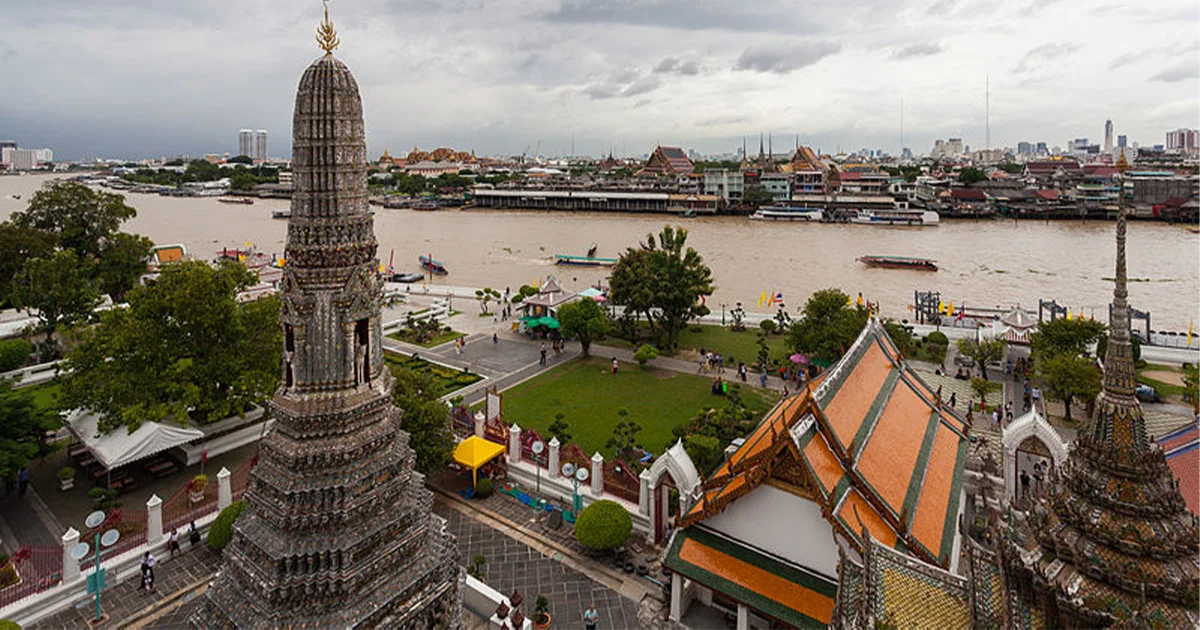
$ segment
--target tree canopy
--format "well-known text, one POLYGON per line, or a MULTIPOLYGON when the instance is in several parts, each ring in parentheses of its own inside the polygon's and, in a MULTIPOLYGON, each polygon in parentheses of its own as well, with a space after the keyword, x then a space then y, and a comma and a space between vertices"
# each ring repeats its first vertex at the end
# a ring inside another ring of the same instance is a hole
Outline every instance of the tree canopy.
POLYGON ((1000 361, 1004 357, 1006 348, 1005 342, 999 339, 986 339, 978 340, 971 338, 966 338, 957 340, 957 347, 960 353, 976 362, 980 367, 984 379, 988 379, 987 364, 1000 361))
POLYGON ((1065 407, 1065 420, 1071 421, 1071 404, 1073 400, 1087 401, 1095 398, 1100 392, 1102 385, 1102 376, 1094 361, 1076 354, 1061 353, 1045 357, 1038 358, 1035 363, 1035 372, 1042 382, 1047 396, 1063 402, 1065 407))
POLYGON ((0 222, 0 307, 13 305, 13 281, 27 261, 48 256, 55 249, 56 239, 53 234, 36 229, 17 226, 10 221, 0 222))
POLYGON ((58 415, 54 411, 44 408, 39 408, 34 399, 33 391, 27 388, 23 389, 14 388, 10 380, 0 378, 0 423, 0 477, 10 479, 32 459, 47 451, 43 437, 46 431, 59 427, 58 415))
POLYGON ((593 300, 587 298, 564 304, 558 311, 558 318, 561 324, 563 334, 569 338, 575 338, 580 342, 583 356, 589 356, 591 343, 604 335, 607 328, 607 316, 601 306, 593 300))
POLYGON ((109 432, 124 424, 134 431, 142 422, 169 419, 183 425, 189 418, 203 424, 246 412, 273 393, 279 381, 282 332, 278 323, 279 299, 273 296, 243 303, 236 300, 237 293, 254 282, 256 277, 240 263, 226 261, 215 268, 197 260, 165 266, 156 282, 129 291, 129 307, 107 310, 96 327, 80 331, 80 342, 67 353, 62 399, 70 406, 90 409, 100 415, 100 431, 109 432))
POLYGON ((415 452, 414 468, 422 473, 429 474, 443 467, 448 463, 455 444, 447 405, 438 399, 440 390, 431 375, 404 368, 393 368, 396 380, 393 397, 396 405, 403 411, 400 427, 410 435, 409 444, 415 452))
POLYGON ((1061 354, 1083 355, 1093 343, 1097 343, 1107 330, 1107 326, 1101 322, 1092 320, 1059 318, 1040 322, 1030 337, 1031 351, 1040 356, 1050 356, 1061 354))
POLYGON ((699 253, 690 247, 685 247, 688 233, 685 228, 665 226, 657 237, 652 234, 648 235, 646 243, 638 249, 630 248, 621 254, 610 278, 611 296, 613 303, 624 307, 637 317, 645 316, 657 341, 656 346, 663 350, 673 350, 677 345, 679 334, 692 318, 709 312, 702 300, 713 293, 712 274, 699 253))
POLYGON ((103 241, 97 268, 100 289, 115 302, 123 302, 127 292, 137 285, 139 279, 146 273, 148 260, 155 244, 147 237, 117 231, 103 241))
POLYGON ((59 246, 65 249, 73 249, 81 255, 100 256, 102 241, 117 230, 123 222, 136 216, 136 210, 127 204, 122 195, 94 190, 78 182, 55 182, 34 193, 26 210, 12 213, 11 222, 18 227, 40 230, 55 236, 59 246))
POLYGON ((852 306, 849 296, 835 287, 816 291, 809 298, 802 310, 803 318, 791 324, 787 337, 788 346, 794 350, 831 363, 837 361, 852 344, 866 324, 869 314, 865 307, 852 306))
POLYGON ((27 261, 14 280, 12 299, 18 307, 36 309, 41 330, 51 334, 61 325, 72 325, 90 320, 101 299, 98 284, 94 279, 94 264, 89 257, 79 257, 74 250, 67 249, 27 261))

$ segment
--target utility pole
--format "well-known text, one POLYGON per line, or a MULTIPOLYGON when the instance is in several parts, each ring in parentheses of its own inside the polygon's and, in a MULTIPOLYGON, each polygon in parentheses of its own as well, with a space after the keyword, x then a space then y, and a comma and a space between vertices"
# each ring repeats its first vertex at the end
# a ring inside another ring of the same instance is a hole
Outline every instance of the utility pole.
POLYGON ((990 150, 990 75, 985 75, 985 150, 990 150))

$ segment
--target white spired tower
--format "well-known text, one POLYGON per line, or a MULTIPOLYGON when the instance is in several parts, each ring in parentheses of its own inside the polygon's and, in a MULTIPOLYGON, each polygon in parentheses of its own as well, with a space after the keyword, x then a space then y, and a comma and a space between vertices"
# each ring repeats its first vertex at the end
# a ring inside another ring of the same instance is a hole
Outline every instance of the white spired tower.
POLYGON ((1104 131, 1104 138, 1103 151, 1106 153, 1111 153, 1114 148, 1114 132, 1113 123, 1110 119, 1106 121, 1104 131))

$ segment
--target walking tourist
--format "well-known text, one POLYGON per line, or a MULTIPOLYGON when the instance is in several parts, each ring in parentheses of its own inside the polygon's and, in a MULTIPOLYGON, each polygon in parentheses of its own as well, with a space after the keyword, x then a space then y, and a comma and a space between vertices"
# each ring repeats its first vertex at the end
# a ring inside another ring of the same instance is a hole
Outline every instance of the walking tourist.
POLYGON ((613 375, 616 375, 618 372, 618 361, 616 357, 615 356, 612 360, 612 365, 611 370, 613 375))
POLYGON ((956 406, 956 392, 952 392, 949 403, 951 408, 955 408, 956 406))
POLYGON ((738 375, 743 382, 747 382, 747 370, 745 364, 740 362, 738 366, 738 375))
POLYGON ((493 341, 494 345, 497 345, 498 343, 498 334, 494 332, 493 335, 493 341))
POLYGON ((170 534, 168 544, 168 548, 171 559, 180 551, 179 538, 179 534, 177 528, 173 528, 170 534))
POLYGON ((764 367, 763 369, 760 370, 760 387, 765 389, 767 386, 767 373, 764 367))
POLYGON ((191 520, 189 527, 189 549, 199 544, 201 540, 200 534, 196 528, 195 522, 191 520))
POLYGON ((1027 499, 1028 497, 1030 481, 1030 477, 1027 471, 1023 470, 1020 475, 1021 493, 1022 499, 1027 499))
POLYGON ((31 474, 29 469, 27 466, 21 468, 18 475, 19 494, 23 496, 25 494, 30 482, 30 478, 31 474))
POLYGON ((583 612, 583 620, 586 630, 595 630, 598 622, 599 616, 594 603, 593 603, 583 612))
POLYGON ((156 560, 154 556, 147 550, 143 555, 140 566, 142 578, 141 590, 154 591, 154 567, 156 560))

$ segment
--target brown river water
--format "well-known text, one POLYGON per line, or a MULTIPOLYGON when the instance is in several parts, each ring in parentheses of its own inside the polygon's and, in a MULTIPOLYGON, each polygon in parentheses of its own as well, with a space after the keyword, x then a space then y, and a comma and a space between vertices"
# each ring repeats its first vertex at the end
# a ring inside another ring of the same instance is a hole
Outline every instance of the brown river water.
MULTIPOLYGON (((688 244, 700 252, 713 271, 717 290, 707 303, 716 313, 740 300, 748 311, 756 311, 761 292, 781 292, 792 311, 815 290, 832 286, 880 303, 884 315, 905 318, 915 290, 934 290, 957 306, 1006 308, 1019 304, 1036 312, 1038 299, 1055 299, 1075 312, 1106 319, 1114 272, 1114 222, 946 220, 936 227, 912 228, 754 221, 741 217, 674 218, 662 215, 447 209, 430 212, 376 207, 375 223, 381 263, 393 256, 396 271, 418 270, 417 255, 431 254, 451 271, 434 281, 435 285, 514 287, 554 273, 571 289, 604 280, 606 268, 555 267, 554 253, 582 255, 594 241, 600 257, 612 257, 669 223, 683 225, 689 231, 688 244), (941 269, 937 272, 865 268, 855 258, 869 253, 933 258, 941 269)), ((250 206, 222 204, 212 198, 178 198, 139 194, 125 194, 138 213, 123 229, 143 234, 162 244, 182 242, 195 257, 209 259, 220 249, 254 243, 261 251, 283 253, 286 221, 272 219, 272 210, 288 209, 288 200, 257 200, 250 206)), ((1151 313, 1153 329, 1185 331, 1192 320, 1200 320, 1200 236, 1178 226, 1134 221, 1129 228, 1128 251, 1130 304, 1151 313)), ((0 220, 25 207, 28 198, 49 176, 0 176, 0 220)))

